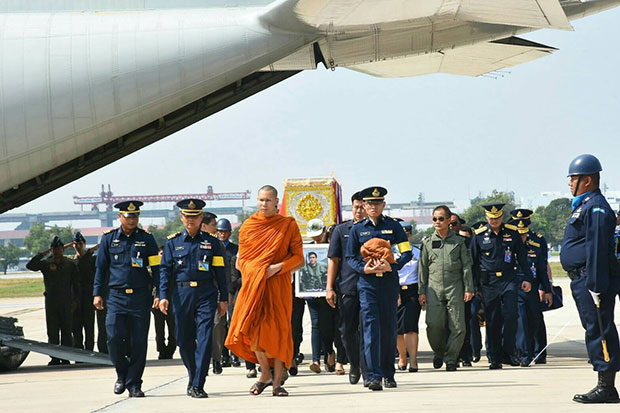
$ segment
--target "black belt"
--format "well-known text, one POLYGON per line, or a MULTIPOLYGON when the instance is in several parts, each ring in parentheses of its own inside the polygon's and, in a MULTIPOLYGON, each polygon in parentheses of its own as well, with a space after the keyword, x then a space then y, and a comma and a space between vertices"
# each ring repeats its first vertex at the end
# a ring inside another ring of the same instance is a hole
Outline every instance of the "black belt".
POLYGON ((190 287, 194 288, 202 285, 209 284, 213 282, 212 280, 199 280, 197 281, 179 281, 177 282, 177 286, 182 287, 190 287))
POLYGON ((567 272, 568 277, 572 280, 575 280, 581 277, 586 275, 586 270, 585 266, 584 266, 567 272))

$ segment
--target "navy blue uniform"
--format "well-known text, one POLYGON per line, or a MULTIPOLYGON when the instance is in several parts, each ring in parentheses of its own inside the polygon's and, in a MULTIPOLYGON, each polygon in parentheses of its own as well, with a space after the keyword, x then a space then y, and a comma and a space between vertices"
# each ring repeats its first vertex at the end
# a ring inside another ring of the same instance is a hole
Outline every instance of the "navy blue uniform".
POLYGON ((595 371, 620 371, 620 360, 618 335, 614 321, 615 296, 618 292, 620 281, 613 241, 616 220, 615 215, 602 193, 598 189, 573 198, 573 212, 566 227, 560 255, 562 266, 571 279, 571 288, 583 327, 586 331, 585 339, 589 357, 595 371), (609 364, 603 360, 602 339, 598 324, 595 304, 588 290, 600 294, 600 311, 610 359, 609 364))
MULTIPOLYGON (((546 241, 541 234, 528 233, 525 245, 527 249, 528 262, 525 264, 530 267, 533 278, 532 289, 527 293, 519 289, 518 298, 518 309, 519 313, 518 326, 516 338, 516 343, 520 358, 521 363, 529 364, 535 356, 534 352, 535 348, 535 335, 541 325, 542 313, 540 302, 539 289, 547 293, 551 293, 547 270, 547 259, 548 249, 546 241)), ((519 262, 519 275, 523 278, 522 264, 519 262)))
MULTIPOLYGON (((484 226, 475 231, 471 246, 475 279, 478 284, 478 291, 482 291, 485 309, 487 340, 487 356, 491 364, 501 364, 504 359, 514 356, 517 324, 517 300, 520 280, 517 274, 518 262, 527 262, 527 252, 518 233, 503 223, 498 234, 494 233, 489 226, 484 226), (502 335, 503 337, 503 351, 502 348, 502 335)), ((523 269, 523 280, 532 282, 532 272, 526 265, 523 269)))
POLYGON ((160 299, 172 299, 176 324, 176 338, 182 360, 188 371, 191 385, 202 389, 208 372, 212 351, 212 330, 218 302, 218 293, 220 301, 225 302, 228 298, 228 291, 225 277, 223 253, 220 241, 206 232, 200 231, 193 237, 185 231, 171 235, 165 245, 161 265, 160 299))
POLYGON ((358 275, 357 288, 361 307, 364 343, 364 353, 370 381, 379 381, 383 378, 394 380, 394 354, 396 350, 397 328, 397 303, 400 290, 398 272, 412 257, 411 247, 406 234, 400 223, 390 217, 380 216, 375 225, 369 217, 353 225, 350 232, 345 255, 349 264, 358 275), (392 271, 381 275, 377 274, 364 274, 364 268, 366 264, 360 252, 361 246, 372 238, 379 238, 389 241, 391 245, 397 245, 401 254, 396 263, 391 265, 392 271))
POLYGON ((96 263, 96 271, 93 296, 103 296, 106 291, 105 304, 107 308, 106 325, 108 352, 116 370, 119 381, 123 381, 128 389, 140 388, 146 359, 148 329, 150 324, 150 310, 153 302, 152 285, 158 286, 159 276, 159 251, 155 240, 152 235, 143 229, 137 228, 127 237, 120 227, 105 233, 102 237, 96 263), (150 265, 152 277, 148 270, 150 265))
POLYGON ((357 287, 359 275, 349 264, 345 257, 350 232, 354 222, 352 221, 347 221, 335 227, 331 239, 328 251, 328 258, 340 258, 338 272, 336 280, 337 284, 338 302, 340 315, 339 322, 339 330, 341 339, 352 368, 360 368, 364 379, 368 377, 367 369, 362 352, 363 345, 362 330, 360 322, 360 302, 357 287))

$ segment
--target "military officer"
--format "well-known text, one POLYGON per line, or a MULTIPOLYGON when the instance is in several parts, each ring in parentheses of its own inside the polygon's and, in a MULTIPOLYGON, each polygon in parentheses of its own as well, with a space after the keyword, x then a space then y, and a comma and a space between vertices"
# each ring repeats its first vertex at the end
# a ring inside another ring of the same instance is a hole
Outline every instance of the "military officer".
POLYGON ((530 268, 525 265, 522 269, 524 274, 522 283, 517 275, 518 262, 527 262, 527 253, 520 236, 516 231, 516 227, 502 223, 504 203, 491 203, 483 206, 488 224, 476 229, 471 245, 474 272, 481 291, 485 307, 487 340, 488 344, 487 356, 490 363, 489 369, 502 369, 502 362, 518 365, 515 354, 515 341, 518 313, 518 293, 519 287, 526 292, 531 291, 532 275, 530 268))
POLYGON ((588 393, 575 395, 573 401, 584 403, 616 403, 620 402, 615 383, 616 372, 620 371, 620 354, 618 334, 614 322, 615 297, 620 287, 620 277, 614 249, 613 240, 616 219, 613 211, 599 189, 601 165, 598 159, 592 155, 584 154, 574 159, 569 166, 569 186, 573 195, 572 206, 573 210, 566 227, 560 257, 562 266, 571 280, 571 289, 583 327, 586 331, 585 340, 588 353, 594 370, 598 372, 598 385, 588 393))
MULTIPOLYGON (((48 343, 72 347, 72 306, 77 307, 80 292, 79 287, 79 277, 77 267, 73 261, 63 256, 65 247, 59 237, 55 236, 51 243, 50 248, 34 256, 26 266, 30 271, 42 271, 45 290, 45 311, 48 343), (43 259, 50 251, 52 255, 49 259, 43 259)), ((47 365, 69 364, 69 360, 62 360, 53 357, 47 365)))
POLYGON ((446 371, 457 371, 457 358, 462 347, 466 330, 465 323, 465 313, 464 306, 474 297, 474 291, 471 266, 471 256, 463 238, 455 234, 449 227, 451 212, 447 206, 441 205, 433 210, 433 225, 436 231, 423 239, 420 260, 419 286, 420 290, 419 299, 420 305, 426 306, 427 335, 434 353, 433 366, 439 369, 446 361, 446 371))
POLYGON ((364 352, 369 374, 369 389, 374 391, 383 389, 381 381, 383 377, 386 388, 394 388, 398 385, 394 379, 394 354, 396 350, 397 332, 397 303, 400 290, 398 272, 412 257, 411 246, 404 230, 398 221, 383 215, 385 205, 384 198, 387 193, 385 188, 376 186, 364 189, 361 194, 368 217, 352 226, 346 251, 346 258, 349 264, 358 274, 358 290, 360 301, 364 339, 364 352), (361 254, 361 245, 374 238, 379 238, 387 241, 392 245, 397 245, 401 255, 395 264, 390 265, 385 259, 365 261, 361 254))
POLYGON ((118 203, 113 207, 120 209, 118 216, 121 224, 119 228, 107 231, 102 237, 96 263, 96 270, 93 294, 93 304, 99 310, 107 307, 106 324, 108 351, 117 373, 117 380, 114 386, 114 393, 121 394, 128 388, 130 397, 144 397, 144 393, 141 389, 142 379, 146 359, 148 330, 150 323, 150 307, 158 305, 158 299, 152 297, 152 286, 158 286, 160 257, 156 242, 152 234, 138 227, 140 208, 143 202, 131 200, 118 203), (151 269, 150 274, 147 267, 151 269))
POLYGON ((508 224, 516 226, 527 251, 528 261, 524 263, 519 262, 518 275, 523 278, 522 266, 529 266, 533 277, 532 287, 529 292, 519 291, 518 298, 518 324, 516 338, 516 343, 521 367, 528 367, 535 356, 535 334, 538 329, 542 315, 542 311, 540 303, 539 288, 544 292, 544 300, 549 306, 554 301, 547 273, 547 256, 548 252, 546 240, 541 234, 532 233, 529 228, 531 222, 530 218, 534 211, 527 209, 517 209, 510 212, 513 218, 508 224))
POLYGON ((215 314, 222 316, 226 313, 228 294, 224 271, 224 252, 218 239, 200 229, 203 218, 202 208, 206 205, 204 201, 197 199, 186 199, 177 203, 181 213, 180 217, 185 227, 184 231, 169 236, 164 248, 161 266, 160 299, 160 309, 165 315, 171 298, 175 311, 177 342, 182 360, 188 371, 189 381, 187 388, 187 395, 196 398, 204 398, 208 397, 204 387, 212 352, 212 334, 215 314))

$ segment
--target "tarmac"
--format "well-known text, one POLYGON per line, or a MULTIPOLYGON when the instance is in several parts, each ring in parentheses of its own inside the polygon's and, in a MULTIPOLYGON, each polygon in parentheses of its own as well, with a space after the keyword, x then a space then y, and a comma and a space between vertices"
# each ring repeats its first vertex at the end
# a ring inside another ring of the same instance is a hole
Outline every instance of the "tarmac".
MULTIPOLYGON (((620 411, 619 404, 584 406, 571 401, 573 394, 589 391, 596 384, 596 374, 588 363, 584 342, 584 335, 570 291, 568 279, 558 279, 555 283, 563 288, 565 307, 545 314, 549 343, 547 364, 527 368, 506 366, 501 370, 489 371, 486 357, 472 367, 464 367, 455 372, 433 369, 431 352, 424 329, 424 312, 420 321, 420 340, 419 371, 415 373, 397 371, 398 388, 372 392, 362 386, 348 384, 348 375, 338 376, 333 373, 314 374, 307 368, 310 355, 310 320, 306 310, 302 348, 307 360, 299 367, 299 375, 288 379, 285 385, 291 396, 284 398, 273 398, 269 387, 261 396, 251 396, 248 391, 254 380, 245 378, 246 368, 225 368, 222 375, 209 375, 205 389, 209 395, 209 399, 193 399, 185 395, 187 373, 176 352, 173 360, 157 360, 153 326, 150 330, 148 360, 143 379, 146 397, 141 399, 128 398, 127 394, 115 395, 112 391, 116 376, 113 368, 83 364, 48 367, 49 356, 31 353, 20 368, 14 371, 0 374, 0 410, 4 412, 185 412, 205 410, 224 412, 246 411, 251 412, 287 411, 292 412, 316 411, 329 412, 457 411, 462 412, 509 411, 620 411)), ((28 339, 46 341, 43 301, 42 297, 30 298, 0 299, 0 315, 17 317, 28 339)), ((617 305, 616 320, 620 314, 617 305)))

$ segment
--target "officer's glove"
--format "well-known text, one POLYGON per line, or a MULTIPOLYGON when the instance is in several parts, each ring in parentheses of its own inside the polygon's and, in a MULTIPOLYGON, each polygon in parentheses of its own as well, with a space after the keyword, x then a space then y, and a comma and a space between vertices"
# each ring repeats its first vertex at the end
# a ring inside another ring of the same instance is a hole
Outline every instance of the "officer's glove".
POLYGON ((597 293, 590 290, 588 290, 593 299, 594 302, 596 306, 599 306, 600 304, 600 293, 597 293))

